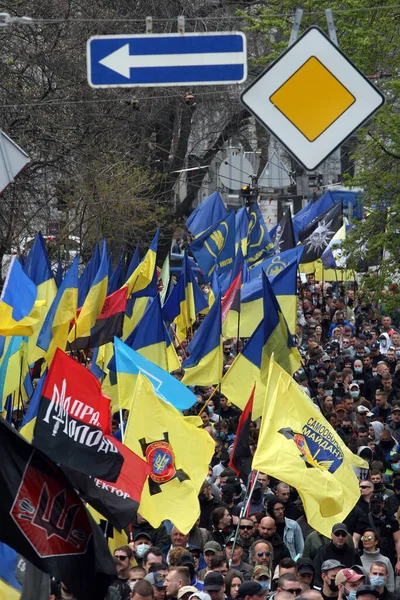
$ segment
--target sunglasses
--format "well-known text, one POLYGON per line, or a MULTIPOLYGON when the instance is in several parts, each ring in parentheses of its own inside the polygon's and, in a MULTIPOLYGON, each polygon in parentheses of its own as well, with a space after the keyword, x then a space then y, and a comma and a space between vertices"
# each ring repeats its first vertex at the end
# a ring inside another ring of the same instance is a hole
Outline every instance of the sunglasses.
POLYGON ((247 530, 249 531, 253 529, 254 527, 254 525, 240 525, 239 528, 241 530, 247 530))
POLYGON ((257 552, 257 556, 260 558, 264 556, 266 557, 270 557, 271 556, 271 552, 267 551, 269 552, 257 552))
POLYGON ((339 531, 334 534, 336 537, 340 537, 345 538, 347 537, 347 534, 344 532, 339 531))
POLYGON ((294 595, 297 595, 301 593, 302 591, 302 589, 300 588, 296 588, 294 589, 286 590, 282 590, 284 591, 294 595))
POLYGON ((122 561, 128 558, 128 556, 126 555, 114 555, 115 558, 121 561, 122 561))
POLYGON ((360 489, 372 489, 372 487, 367 485, 360 485, 360 487, 359 485, 360 489))
POLYGON ((362 536, 361 539, 363 541, 370 541, 374 539, 374 536, 370 535, 368 536, 362 536))

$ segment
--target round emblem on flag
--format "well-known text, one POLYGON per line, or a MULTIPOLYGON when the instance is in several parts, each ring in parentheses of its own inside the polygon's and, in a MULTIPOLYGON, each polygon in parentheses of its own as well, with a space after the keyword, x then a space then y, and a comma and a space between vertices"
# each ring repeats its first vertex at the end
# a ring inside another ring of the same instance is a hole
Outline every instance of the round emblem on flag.
POLYGON ((174 454, 170 444, 168 442, 160 441, 156 441, 148 445, 146 449, 146 459, 152 470, 150 474, 151 479, 157 483, 165 483, 174 478, 176 474, 174 454))

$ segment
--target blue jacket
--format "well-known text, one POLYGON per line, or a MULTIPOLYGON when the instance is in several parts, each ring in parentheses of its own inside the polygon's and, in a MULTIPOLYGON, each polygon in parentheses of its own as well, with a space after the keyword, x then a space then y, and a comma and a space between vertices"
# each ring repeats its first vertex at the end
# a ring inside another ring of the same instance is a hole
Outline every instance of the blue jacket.
POLYGON ((297 556, 302 554, 304 546, 304 540, 303 535, 301 529, 299 525, 296 521, 292 520, 285 517, 285 525, 283 539, 284 544, 286 545, 290 553, 292 559, 294 560, 297 556))

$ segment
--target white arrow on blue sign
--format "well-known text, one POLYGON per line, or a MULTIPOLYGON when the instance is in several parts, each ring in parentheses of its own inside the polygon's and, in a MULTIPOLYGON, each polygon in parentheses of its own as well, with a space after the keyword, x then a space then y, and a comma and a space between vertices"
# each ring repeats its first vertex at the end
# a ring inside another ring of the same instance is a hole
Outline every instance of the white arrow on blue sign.
POLYGON ((242 32, 230 32, 208 33, 117 35, 96 36, 89 39, 87 43, 87 64, 89 85, 95 88, 207 85, 219 85, 245 82, 247 75, 247 61, 246 38, 242 32))

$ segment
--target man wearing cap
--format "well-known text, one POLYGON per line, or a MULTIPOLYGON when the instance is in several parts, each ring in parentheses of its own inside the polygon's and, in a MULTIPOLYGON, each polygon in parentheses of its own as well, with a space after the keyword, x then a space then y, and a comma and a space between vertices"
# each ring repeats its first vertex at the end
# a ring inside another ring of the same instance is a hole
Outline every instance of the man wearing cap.
POLYGON ((264 591, 269 592, 271 588, 271 573, 268 567, 263 566, 259 565, 253 568, 251 579, 259 582, 264 589, 264 591))
POLYGON ((224 579, 221 573, 217 572, 211 572, 206 575, 204 582, 204 591, 208 593, 212 600, 224 600, 225 596, 225 586, 224 579))
POLYGON ((177 568, 180 566, 188 568, 190 579, 190 585, 201 591, 204 589, 204 585, 203 581, 198 580, 196 576, 194 556, 188 551, 177 558, 176 563, 177 568))
POLYGON ((378 493, 373 493, 371 497, 370 506, 370 512, 368 516, 369 523, 378 533, 380 539, 379 546, 381 553, 389 558, 395 570, 396 574, 400 574, 400 533, 398 521, 391 516, 384 507, 384 500, 382 494, 378 493))
POLYGON ((169 543, 169 538, 165 526, 161 525, 157 528, 153 528, 147 520, 142 517, 139 513, 136 513, 131 522, 126 530, 128 535, 130 543, 138 533, 146 533, 149 537, 151 541, 150 546, 155 546, 161 549, 165 547, 169 543))
POLYGON ((147 581, 153 586, 154 598, 156 600, 164 600, 166 592, 164 585, 164 577, 158 572, 150 573, 143 578, 147 581))
POLYGON ((313 582, 315 573, 315 569, 312 560, 307 558, 299 558, 296 563, 297 569, 297 575, 299 582, 303 584, 303 589, 311 589, 313 586, 313 582))
POLYGON ((203 552, 204 559, 206 564, 206 568, 201 570, 198 575, 199 575, 200 580, 204 580, 204 578, 207 572, 210 571, 212 558, 218 553, 222 553, 222 548, 218 542, 214 541, 209 541, 204 545, 203 552))
POLYGON ((324 600, 335 600, 338 596, 339 591, 338 586, 335 581, 336 576, 339 571, 345 566, 338 561, 333 559, 330 559, 323 562, 321 566, 322 586, 321 592, 324 600))
MULTIPOLYGON (((370 418, 373 417, 373 414, 366 406, 360 405, 356 408, 356 423, 357 427, 368 427, 370 418)), ((400 406, 399 408, 399 418, 400 416, 400 406)), ((400 432, 400 427, 399 429, 399 434, 400 432)))
POLYGON ((190 586, 183 586, 183 587, 179 589, 177 596, 177 600, 187 600, 191 597, 196 593, 199 591, 193 586, 189 585, 190 586))
POLYGON ((359 587, 365 583, 365 575, 359 573, 354 570, 349 568, 345 568, 338 572, 335 578, 335 582, 338 586, 339 594, 342 599, 347 598, 347 600, 356 600, 356 592, 359 587))
POLYGON ((388 424, 391 433, 393 438, 400 444, 400 403, 395 402, 392 406, 391 420, 388 424))
MULTIPOLYGON (((377 589, 372 585, 361 585, 356 592, 356 599, 365 600, 377 600, 379 597, 379 593, 377 589)), ((395 594, 392 594, 393 597, 396 597, 395 594)))
POLYGON ((373 585, 379 594, 380 600, 394 600, 398 599, 398 595, 388 590, 388 572, 387 565, 381 561, 377 561, 372 563, 369 574, 371 585, 373 585))
POLYGON ((152 546, 152 542, 151 537, 147 532, 138 532, 134 537, 134 550, 135 556, 138 560, 140 564, 144 555, 148 549, 152 546))
POLYGON ((252 570, 252 566, 246 563, 242 560, 243 556, 243 550, 239 536, 238 535, 236 541, 234 545, 235 534, 227 538, 225 550, 227 558, 229 562, 230 568, 235 570, 241 572, 244 576, 252 570))
POLYGON ((348 527, 343 523, 338 523, 333 526, 331 536, 331 540, 327 543, 321 546, 318 550, 314 560, 315 572, 315 585, 320 588, 322 584, 321 571, 321 567, 324 562, 330 559, 336 560, 346 567, 350 567, 353 565, 362 565, 358 551, 347 543, 348 527))
POLYGON ((259 600, 266 595, 266 591, 262 585, 256 581, 247 581, 243 583, 239 586, 237 598, 241 600, 259 600))

